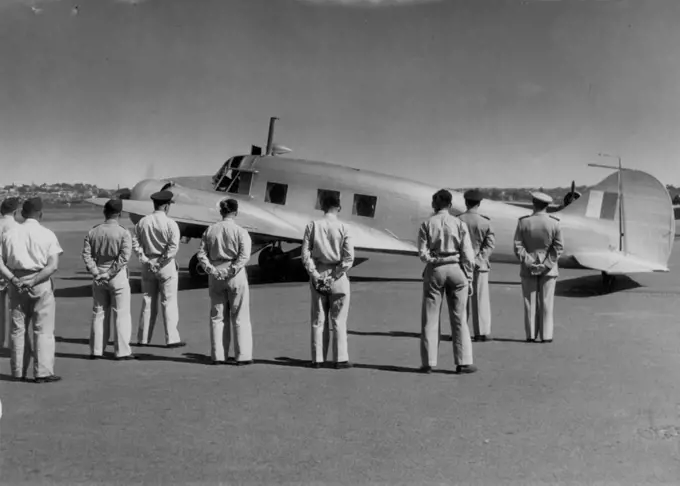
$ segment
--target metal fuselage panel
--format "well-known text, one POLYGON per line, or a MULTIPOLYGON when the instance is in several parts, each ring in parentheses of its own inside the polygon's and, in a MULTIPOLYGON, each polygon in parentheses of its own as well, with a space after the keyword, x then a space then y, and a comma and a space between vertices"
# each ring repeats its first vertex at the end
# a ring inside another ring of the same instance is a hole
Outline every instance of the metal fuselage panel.
MULTIPOLYGON (((432 214, 431 196, 441 188, 388 175, 320 162, 278 157, 246 156, 258 172, 254 174, 249 195, 213 191, 212 175, 141 181, 132 191, 132 199, 144 200, 171 180, 177 185, 171 189, 175 194, 175 201, 216 208, 221 199, 228 197, 257 204, 286 219, 304 223, 321 216, 321 212, 315 209, 318 189, 339 191, 342 205, 341 218, 388 232, 403 240, 416 243, 419 225, 432 214), (373 218, 352 214, 354 194, 378 197, 373 218), (266 203, 265 196, 268 182, 288 185, 285 205, 266 203)), ((605 221, 558 213, 563 231, 565 252, 559 263, 564 267, 581 268, 569 255, 573 249, 614 249, 618 243, 618 225, 613 221, 605 221)), ((517 263, 514 253, 514 235, 518 218, 531 213, 530 210, 495 201, 483 200, 479 212, 489 217, 496 235, 496 246, 491 261, 517 263)), ((453 196, 452 213, 459 214, 466 211, 463 194, 450 190, 453 196)), ((450 187, 454 181, 447 181, 441 187, 450 187)), ((219 214, 215 211, 214 221, 219 220, 219 214)))

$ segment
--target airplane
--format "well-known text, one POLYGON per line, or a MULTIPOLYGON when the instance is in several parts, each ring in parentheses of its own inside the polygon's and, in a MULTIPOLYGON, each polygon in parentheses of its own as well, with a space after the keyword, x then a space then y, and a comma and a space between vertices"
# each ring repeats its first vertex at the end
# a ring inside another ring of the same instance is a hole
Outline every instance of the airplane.
MULTIPOLYGON (((220 220, 219 202, 227 196, 239 200, 239 211, 236 221, 250 233, 253 244, 252 255, 259 251, 258 264, 265 275, 275 277, 285 270, 287 261, 300 256, 302 239, 306 223, 320 216, 320 202, 327 193, 339 194, 343 207, 340 217, 350 228, 356 251, 417 256, 417 236, 419 225, 432 214, 431 197, 440 187, 381 173, 323 162, 281 156, 292 150, 272 142, 276 117, 271 117, 266 150, 254 145, 250 154, 233 156, 226 161, 214 175, 192 176, 142 180, 125 194, 120 194, 124 209, 134 224, 154 210, 150 195, 161 190, 170 190, 175 195, 168 215, 179 224, 183 242, 200 237, 209 225, 220 220), (283 243, 296 245, 290 252, 282 250, 283 243)), ((582 196, 554 213, 560 219, 565 249, 559 261, 560 267, 596 270, 602 272, 604 286, 611 287, 614 275, 644 272, 667 272, 675 234, 674 214, 667 188, 649 173, 620 167, 617 171, 586 191, 582 196)), ((496 246, 490 261, 519 264, 513 249, 513 238, 518 218, 531 213, 529 209, 498 201, 483 200, 480 211, 491 219, 496 236, 496 246)), ((449 189, 453 197, 451 213, 457 215, 466 210, 462 192, 449 189)), ((191 278, 206 279, 195 254, 189 263, 191 278)), ((94 197, 87 202, 103 207, 107 199, 94 197)))

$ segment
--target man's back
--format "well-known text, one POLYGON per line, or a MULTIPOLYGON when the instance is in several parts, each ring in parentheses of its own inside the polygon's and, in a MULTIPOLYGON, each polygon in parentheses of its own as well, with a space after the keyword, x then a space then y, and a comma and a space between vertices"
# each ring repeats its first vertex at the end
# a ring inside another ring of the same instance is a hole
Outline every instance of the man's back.
POLYGON ((479 252, 481 246, 491 231, 490 219, 476 211, 476 209, 471 209, 459 215, 459 219, 467 225, 469 232, 473 248, 475 253, 479 252))
POLYGON ((175 246, 179 240, 179 226, 162 211, 155 211, 155 212, 142 218, 135 227, 135 235, 143 251, 147 256, 154 255, 161 255, 166 252, 169 246, 175 246))
POLYGON ((421 231, 427 238, 427 247, 433 255, 451 255, 460 253, 462 247, 464 236, 463 222, 458 218, 452 215, 446 210, 441 210, 422 223, 421 227, 421 231))
POLYGON ((309 233, 309 238, 312 247, 311 254, 311 258, 322 263, 337 263, 345 259, 353 259, 354 253, 348 229, 346 225, 333 214, 327 214, 322 218, 314 221, 307 226, 306 233, 309 233))
POLYGON ((206 231, 206 246, 205 250, 208 258, 213 261, 222 260, 234 260, 239 257, 240 252, 245 251, 246 245, 250 246, 250 236, 246 230, 230 219, 229 219, 212 224, 206 231))
POLYGON ((547 213, 541 212, 520 218, 518 222, 518 235, 525 249, 529 254, 538 251, 547 251, 553 243, 559 231, 559 219, 547 213))
POLYGON ((37 271, 42 269, 46 266, 50 256, 61 253, 62 251, 55 233, 43 226, 36 219, 27 219, 27 220, 4 232, 1 240, 3 260, 10 269, 15 269, 31 271, 37 271))

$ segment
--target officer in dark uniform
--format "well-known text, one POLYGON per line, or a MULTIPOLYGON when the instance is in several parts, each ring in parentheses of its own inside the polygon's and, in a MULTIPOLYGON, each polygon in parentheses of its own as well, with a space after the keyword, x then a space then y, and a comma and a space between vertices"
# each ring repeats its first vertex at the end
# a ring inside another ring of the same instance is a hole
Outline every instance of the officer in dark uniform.
POLYGON ((474 334, 473 341, 491 341, 491 314, 489 288, 489 278, 490 266, 489 259, 495 247, 495 235, 490 223, 490 218, 478 212, 483 196, 481 191, 474 189, 466 191, 464 195, 467 210, 458 217, 467 225, 475 255, 475 265, 472 286, 472 294, 468 302, 468 316, 472 321, 474 334))
POLYGON ((532 193, 534 213, 519 218, 514 238, 514 253, 520 261, 520 273, 524 303, 525 330, 527 342, 536 342, 539 338, 544 342, 553 342, 553 306, 555 286, 558 275, 558 260, 564 249, 561 230, 558 218, 547 212, 547 208, 552 201, 550 196, 540 192, 532 193))

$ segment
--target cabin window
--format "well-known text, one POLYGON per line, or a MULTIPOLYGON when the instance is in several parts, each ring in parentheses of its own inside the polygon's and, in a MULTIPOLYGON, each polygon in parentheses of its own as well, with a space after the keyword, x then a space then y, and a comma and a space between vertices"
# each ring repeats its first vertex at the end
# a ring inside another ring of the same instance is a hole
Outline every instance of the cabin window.
POLYGON ((287 191, 288 185, 279 183, 268 182, 266 187, 265 202, 274 204, 285 205, 287 196, 287 191))
POLYGON ((239 171, 238 172, 234 171, 234 176, 230 183, 231 184, 227 191, 227 192, 235 194, 249 195, 251 187, 253 177, 253 173, 249 172, 239 171))
POLYGON ((355 194, 354 199, 352 213, 354 215, 373 218, 375 214, 375 212, 377 201, 377 197, 368 195, 355 194))
POLYGON ((340 193, 339 191, 323 189, 318 189, 317 198, 315 209, 320 210, 322 210, 322 203, 325 198, 330 195, 334 195, 339 198, 340 197, 340 193))

